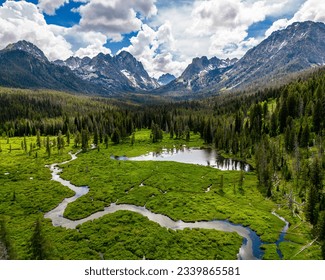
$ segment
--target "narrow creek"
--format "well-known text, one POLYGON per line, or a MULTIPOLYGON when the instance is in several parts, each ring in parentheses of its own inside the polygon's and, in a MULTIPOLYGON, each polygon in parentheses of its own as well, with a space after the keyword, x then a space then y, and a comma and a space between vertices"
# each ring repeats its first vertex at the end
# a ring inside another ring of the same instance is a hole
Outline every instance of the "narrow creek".
MULTIPOLYGON (((122 210, 138 213, 163 227, 174 230, 182 230, 186 228, 193 229, 210 229, 227 232, 235 232, 243 238, 243 243, 237 255, 238 259, 243 260, 251 260, 262 259, 264 252, 260 248, 262 243, 258 235, 248 227, 237 224, 230 223, 229 221, 221 221, 217 220, 209 221, 199 221, 191 223, 187 223, 182 221, 175 221, 164 215, 154 213, 146 208, 133 205, 117 204, 113 203, 102 211, 93 214, 86 218, 78 220, 71 220, 64 217, 64 212, 68 205, 89 192, 88 186, 78 187, 74 185, 69 181, 62 179, 59 174, 63 171, 58 167, 77 159, 78 152, 75 154, 69 153, 71 157, 71 160, 60 163, 55 163, 47 166, 45 166, 51 170, 52 180, 60 183, 75 192, 74 196, 69 198, 65 198, 57 207, 44 215, 44 217, 50 219, 52 222, 53 226, 60 226, 69 229, 74 229, 78 226, 86 222, 91 221, 112 213, 122 210)), ((278 255, 282 258, 281 252, 279 249, 279 243, 284 240, 284 236, 289 226, 289 224, 281 217, 274 212, 271 214, 273 214, 286 223, 285 227, 281 233, 279 239, 276 243, 278 255)))

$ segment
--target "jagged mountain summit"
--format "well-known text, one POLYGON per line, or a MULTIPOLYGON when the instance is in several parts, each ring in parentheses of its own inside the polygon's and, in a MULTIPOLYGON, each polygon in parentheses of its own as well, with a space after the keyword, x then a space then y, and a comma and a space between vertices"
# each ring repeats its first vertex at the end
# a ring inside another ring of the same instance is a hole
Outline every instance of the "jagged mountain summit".
POLYGON ((160 86, 166 85, 170 83, 171 82, 177 78, 173 75, 169 73, 165 74, 164 74, 158 78, 158 82, 160 86))
POLYGON ((48 60, 44 54, 42 50, 41 50, 31 43, 27 41, 23 40, 22 41, 18 41, 18 42, 13 44, 9 44, 4 50, 0 51, 0 53, 3 53, 18 50, 18 51, 22 51, 28 53, 38 59, 44 62, 48 62, 48 60))
POLYGON ((26 41, 20 41, 15 44, 10 44, 4 49, 0 51, 0 85, 4 86, 22 88, 38 88, 87 93, 94 91, 87 83, 75 76, 69 68, 55 65, 49 61, 41 50, 32 44, 26 41))
POLYGON ((113 57, 109 54, 105 55, 101 53, 92 59, 88 57, 83 58, 71 57, 65 61, 55 61, 56 65, 67 66, 80 78, 102 88, 106 91, 130 91, 132 92, 137 90, 144 91, 152 90, 160 86, 153 78, 151 78, 145 70, 141 62, 137 61, 131 54, 123 50, 121 53, 113 57))
POLYGON ((185 70, 182 75, 165 86, 164 86, 157 90, 157 92, 170 94, 176 93, 176 95, 195 93, 218 84, 220 81, 224 73, 233 67, 233 65, 239 60, 235 59, 218 59, 217 57, 213 57, 209 59, 205 56, 199 58, 194 58, 191 63, 185 70))

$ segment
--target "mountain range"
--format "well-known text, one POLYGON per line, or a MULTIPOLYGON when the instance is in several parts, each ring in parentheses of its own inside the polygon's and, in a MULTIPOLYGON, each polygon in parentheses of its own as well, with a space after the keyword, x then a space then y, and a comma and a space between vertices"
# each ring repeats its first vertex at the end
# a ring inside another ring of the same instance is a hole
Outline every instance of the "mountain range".
POLYGON ((290 74, 325 65, 325 24, 308 21, 293 24, 282 30, 274 32, 257 46, 251 49, 240 59, 220 59, 216 57, 209 58, 205 56, 193 59, 181 76, 177 78, 170 74, 165 74, 157 80, 149 76, 141 62, 137 61, 130 53, 123 51, 115 56, 99 54, 93 58, 71 57, 65 61, 59 60, 50 62, 39 48, 27 41, 21 41, 9 45, 4 49, 0 51, 0 85, 9 87, 30 88, 43 88, 99 95, 103 96, 118 95, 122 93, 136 92, 175 96, 194 96, 200 93, 214 93, 222 90, 243 89, 249 86, 265 85, 273 81, 278 81, 290 74))
POLYGON ((247 87, 266 85, 274 81, 279 82, 289 74, 300 72, 311 68, 325 65, 325 24, 308 21, 295 23, 282 30, 274 32, 257 46, 251 49, 239 60, 221 60, 214 58, 209 60, 205 57, 195 58, 179 78, 167 85, 158 89, 159 92, 171 95, 192 95, 199 92, 217 92, 222 90, 243 89, 247 87))
POLYGON ((86 57, 82 59, 77 57, 71 57, 65 61, 54 61, 56 65, 69 67, 74 74, 83 80, 100 87, 105 93, 112 93, 120 91, 124 92, 143 91, 147 91, 155 89, 159 87, 159 83, 148 75, 141 62, 137 61, 131 54, 125 51, 121 51, 118 55, 113 57, 109 54, 105 55, 101 53, 93 58, 86 57))

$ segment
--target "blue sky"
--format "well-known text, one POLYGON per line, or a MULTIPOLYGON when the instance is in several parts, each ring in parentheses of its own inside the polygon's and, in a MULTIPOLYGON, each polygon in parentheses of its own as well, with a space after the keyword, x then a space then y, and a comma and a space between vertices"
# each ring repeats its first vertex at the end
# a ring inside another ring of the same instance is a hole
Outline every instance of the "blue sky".
POLYGON ((178 76, 191 61, 195 57, 205 55, 209 57, 216 56, 220 58, 241 58, 247 50, 255 46, 274 31, 283 28, 296 21, 312 20, 325 22, 325 1, 313 0, 181 0, 176 1, 170 0, 38 0, 18 1, 0 0, 0 48, 4 48, 7 44, 24 39, 29 41, 41 48, 50 60, 65 59, 71 56, 94 56, 101 52, 113 55, 122 50, 127 50, 143 63, 149 74, 156 77, 168 72, 178 76))

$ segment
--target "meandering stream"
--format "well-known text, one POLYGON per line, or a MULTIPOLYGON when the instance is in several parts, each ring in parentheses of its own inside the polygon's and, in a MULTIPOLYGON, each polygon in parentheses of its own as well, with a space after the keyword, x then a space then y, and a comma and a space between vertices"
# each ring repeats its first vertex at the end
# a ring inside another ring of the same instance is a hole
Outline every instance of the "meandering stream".
MULTIPOLYGON (((56 208, 44 215, 45 218, 51 219, 54 226, 60 226, 65 228, 74 229, 78 226, 88 221, 91 221, 112 213, 122 210, 131 211, 142 215, 146 217, 150 220, 157 223, 163 227, 174 230, 182 230, 186 228, 195 229, 212 229, 227 232, 235 232, 243 237, 243 242, 238 254, 238 259, 247 260, 261 259, 263 256, 263 252, 260 248, 262 243, 258 235, 253 231, 250 228, 239 225, 233 224, 227 221, 200 221, 192 223, 188 223, 181 221, 175 221, 164 215, 154 213, 144 207, 123 204, 119 205, 113 203, 102 211, 97 212, 86 218, 74 221, 66 218, 64 218, 64 212, 68 205, 89 192, 89 188, 87 186, 81 187, 77 187, 70 182, 61 178, 59 174, 63 171, 59 167, 59 165, 63 165, 77 159, 77 154, 70 153, 71 157, 71 160, 60 163, 55 163, 51 165, 47 166, 51 171, 52 176, 52 180, 58 182, 67 187, 75 192, 74 196, 69 198, 65 198, 56 208)), ((277 249, 280 242, 284 241, 284 237, 289 225, 284 219, 273 212, 277 217, 286 222, 286 225, 281 234, 277 243, 277 249)), ((278 248, 278 252, 280 257, 283 256, 278 248)))

